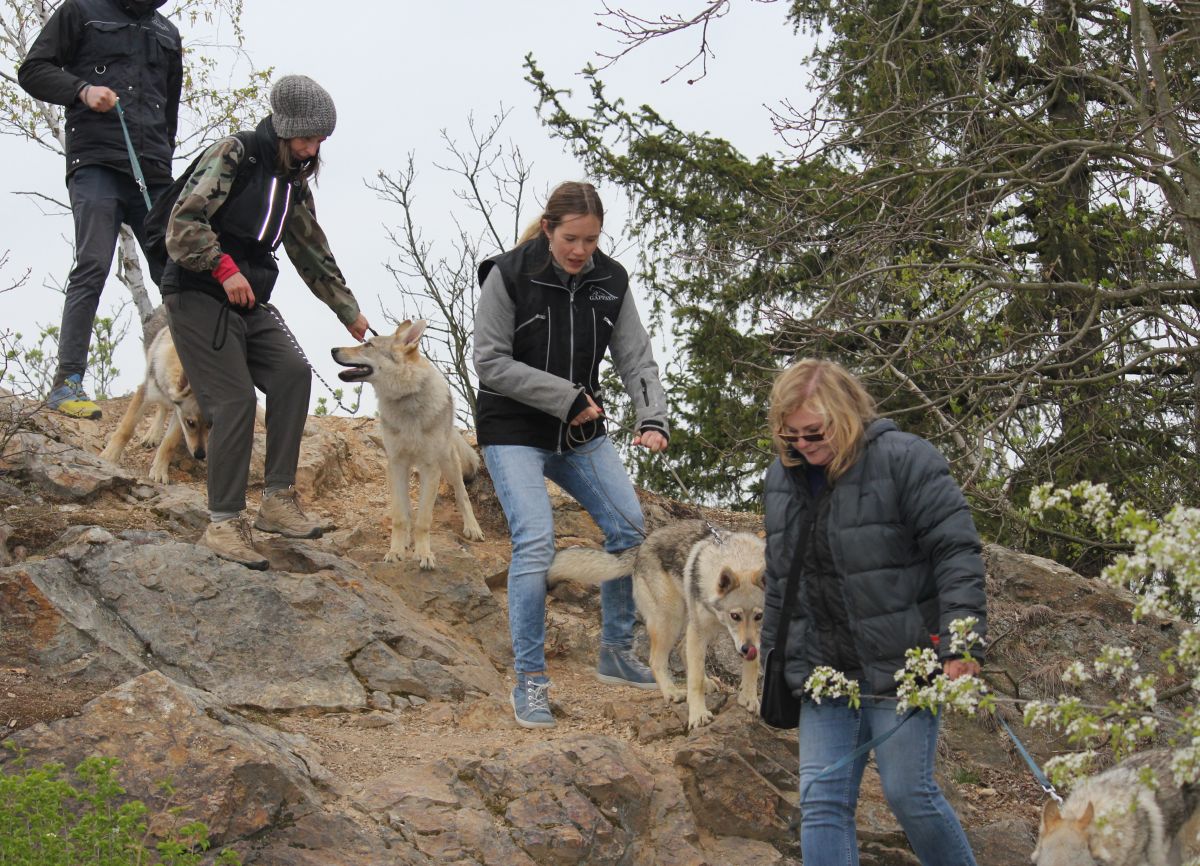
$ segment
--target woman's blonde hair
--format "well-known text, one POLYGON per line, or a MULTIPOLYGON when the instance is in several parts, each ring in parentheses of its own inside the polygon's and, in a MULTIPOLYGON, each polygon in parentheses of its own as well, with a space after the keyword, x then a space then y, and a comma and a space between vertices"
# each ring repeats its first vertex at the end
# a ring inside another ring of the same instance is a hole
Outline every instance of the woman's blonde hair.
POLYGON ((544 220, 548 228, 551 232, 568 216, 593 215, 597 217, 602 227, 604 220, 604 208, 597 191, 593 185, 586 182, 568 181, 560 184, 553 190, 545 206, 542 214, 529 225, 519 238, 518 246, 538 236, 542 231, 542 224, 544 220))
POLYGON ((777 376, 773 385, 768 419, 774 446, 785 466, 795 466, 804 462, 781 435, 787 417, 799 410, 808 410, 820 416, 824 423, 825 440, 834 456, 826 468, 829 479, 839 478, 859 457, 865 428, 877 415, 874 401, 857 378, 842 366, 832 361, 808 358, 797 362, 777 376))

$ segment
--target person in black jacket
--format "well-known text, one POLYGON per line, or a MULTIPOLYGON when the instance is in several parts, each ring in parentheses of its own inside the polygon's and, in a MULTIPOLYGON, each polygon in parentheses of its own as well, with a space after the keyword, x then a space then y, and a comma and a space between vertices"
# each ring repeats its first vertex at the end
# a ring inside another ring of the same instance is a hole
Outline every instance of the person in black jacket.
MULTIPOLYGON (((552 510, 544 479, 551 479, 578 500, 605 533, 605 549, 614 553, 639 545, 644 537, 643 518, 635 491, 606 433, 598 367, 608 350, 635 409, 637 432, 632 442, 656 452, 667 448, 666 400, 647 334, 636 311, 625 268, 598 249, 604 209, 593 185, 567 181, 553 190, 540 219, 531 225, 516 248, 480 264, 481 292, 476 312, 473 358, 479 381, 476 411, 477 438, 511 531, 512 556, 508 574, 508 607, 517 681, 511 700, 517 722, 524 727, 552 727, 544 649, 546 576, 555 552, 552 510)), ((651 670, 631 653, 635 613, 630 576, 601 585, 602 631, 597 677, 603 682, 656 689, 651 670)))
MULTIPOLYGON (((75 230, 75 262, 68 278, 60 330, 58 366, 47 401, 51 408, 76 417, 98 419, 102 411, 88 397, 82 385, 95 313, 112 261, 121 223, 127 224, 144 247, 145 197, 136 180, 116 107, 119 100, 134 150, 138 155, 151 202, 169 186, 182 81, 182 51, 179 30, 157 10, 166 0, 65 0, 51 16, 18 70, 18 83, 35 99, 66 106, 65 127, 67 183, 75 230)), ((151 278, 158 284, 161 274, 151 260, 151 278)))
POLYGON ((854 815, 867 752, 835 770, 835 764, 878 735, 894 734, 874 748, 884 793, 924 866, 969 866, 976 863, 961 825, 933 779, 939 716, 926 711, 898 716, 895 678, 910 648, 937 648, 948 678, 978 674, 982 650, 975 648, 969 661, 952 654, 951 622, 973 616, 975 633, 986 637, 986 608, 981 543, 966 502, 943 457, 929 442, 877 417, 873 401, 856 377, 834 362, 806 358, 780 374, 773 387, 769 419, 778 458, 767 472, 764 503, 767 538, 766 596, 762 640, 763 651, 784 654, 786 683, 801 700, 799 732, 802 858, 806 866, 859 863, 854 815), (816 668, 830 668, 861 685, 861 708, 852 708, 846 698, 815 700, 804 688, 816 668), (800 571, 785 646, 775 646, 785 587, 793 567, 800 571))

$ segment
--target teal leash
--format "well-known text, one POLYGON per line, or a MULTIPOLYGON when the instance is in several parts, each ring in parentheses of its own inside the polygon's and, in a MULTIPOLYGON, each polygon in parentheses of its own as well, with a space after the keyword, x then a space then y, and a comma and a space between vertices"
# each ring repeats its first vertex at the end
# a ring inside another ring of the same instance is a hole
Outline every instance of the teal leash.
POLYGON ((138 158, 134 148, 124 115, 123 109, 118 98, 116 105, 117 113, 122 129, 128 154, 135 180, 143 196, 148 212, 152 207, 152 202, 148 192, 148 187, 138 158))
POLYGON ((1021 741, 999 714, 995 712, 994 716, 1013 742, 1018 752, 1045 793, 1052 798, 1061 806, 1064 802, 1062 797, 1034 761, 1021 741))

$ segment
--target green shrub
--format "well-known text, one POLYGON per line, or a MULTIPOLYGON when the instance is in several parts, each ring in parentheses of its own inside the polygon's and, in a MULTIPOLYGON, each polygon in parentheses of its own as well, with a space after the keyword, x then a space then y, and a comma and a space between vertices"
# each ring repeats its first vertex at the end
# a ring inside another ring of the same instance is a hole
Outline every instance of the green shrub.
MULTIPOLYGON (((178 809, 167 809, 164 814, 173 820, 167 838, 150 848, 146 806, 139 800, 118 803, 126 791, 117 782, 114 771, 120 762, 115 758, 89 757, 75 767, 76 786, 65 778, 63 765, 51 763, 36 769, 22 767, 23 760, 19 755, 15 772, 0 772, 0 866, 198 866, 210 846, 207 827, 201 822, 177 824, 178 809)), ((214 860, 221 866, 234 866, 242 861, 234 851, 224 850, 214 860)))

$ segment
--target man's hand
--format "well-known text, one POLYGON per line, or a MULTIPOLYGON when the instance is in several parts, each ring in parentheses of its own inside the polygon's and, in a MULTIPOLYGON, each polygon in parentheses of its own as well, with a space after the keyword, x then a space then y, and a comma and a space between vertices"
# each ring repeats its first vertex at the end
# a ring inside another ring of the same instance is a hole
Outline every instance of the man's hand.
POLYGON ((251 308, 256 304, 253 291, 243 274, 239 272, 233 274, 224 280, 222 284, 231 305, 238 307, 251 308))
POLYGON ((87 85, 80 91, 79 99, 90 109, 97 112, 108 112, 116 106, 118 99, 117 94, 108 87, 100 85, 87 85))
POLYGON ((633 442, 634 445, 640 445, 655 453, 665 451, 668 446, 668 439, 661 432, 654 430, 646 430, 634 437, 633 442))
POLYGON ((346 325, 347 329, 354 339, 360 342, 364 341, 366 333, 370 326, 365 316, 360 312, 356 320, 352 323, 346 325))
POLYGON ((979 663, 975 661, 969 661, 962 659, 952 659, 947 661, 943 665, 943 672, 949 680, 955 680, 963 676, 969 675, 978 676, 981 670, 979 663))

